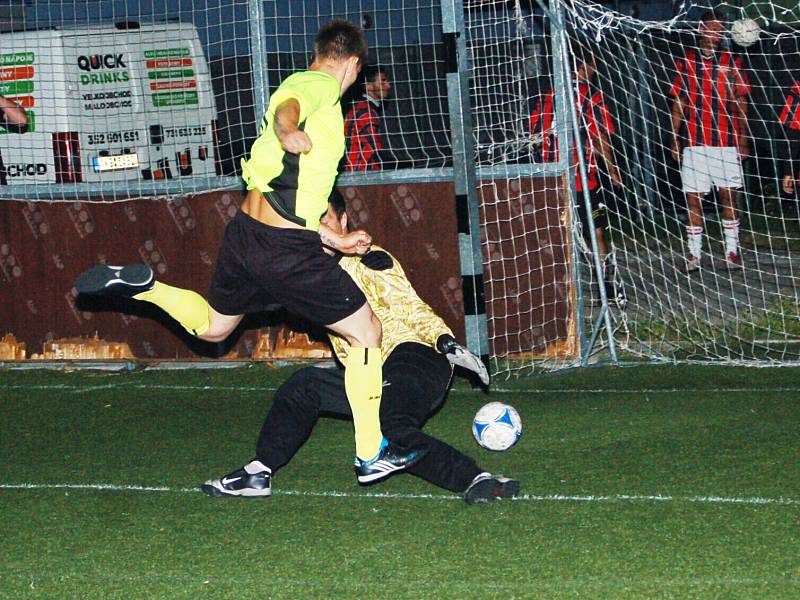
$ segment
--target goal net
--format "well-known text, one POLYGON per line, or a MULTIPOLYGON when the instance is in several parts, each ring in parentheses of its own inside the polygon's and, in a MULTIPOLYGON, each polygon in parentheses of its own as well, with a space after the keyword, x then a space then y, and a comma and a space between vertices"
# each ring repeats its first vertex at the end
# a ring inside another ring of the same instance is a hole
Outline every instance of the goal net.
POLYGON ((251 34, 247 0, 196 0, 192 2, 100 2, 76 1, 20 2, 0 25, 0 95, 26 110, 28 124, 15 123, 13 111, 5 110, 0 129, 0 196, 5 199, 58 201, 89 197, 106 201, 154 195, 183 194, 235 185, 239 159, 256 134, 253 94, 251 34))
MULTIPOLYGON (((452 165, 440 1, 430 0, 409 5, 358 0, 311 2, 269 2, 261 0, 193 0, 189 2, 97 2, 89 0, 54 0, 19 4, 0 25, 0 94, 26 110, 30 121, 23 129, 6 118, 0 125, 0 199, 66 201, 89 197, 100 202, 155 196, 173 196, 241 187, 240 163, 255 139, 268 96, 287 75, 309 67, 314 38, 320 26, 334 19, 347 19, 363 27, 370 49, 370 62, 386 70, 393 88, 383 114, 385 162, 390 169, 439 169, 452 165)), ((342 101, 345 109, 363 97, 364 84, 359 82, 342 101)))
MULTIPOLYGON (((531 168, 568 160, 566 177, 555 185, 573 200, 563 202, 558 217, 571 238, 561 245, 562 269, 551 252, 551 271, 531 258, 554 241, 551 235, 542 236, 542 219, 525 220, 524 213, 550 209, 539 193, 527 194, 523 174, 486 192, 484 253, 489 305, 502 297, 506 312, 490 311, 489 323, 495 374, 510 374, 604 359, 612 349, 618 358, 731 363, 795 363, 800 357, 800 316, 797 273, 800 266, 800 206, 797 195, 800 172, 800 59, 797 3, 753 2, 678 2, 657 20, 645 20, 645 15, 618 14, 590 1, 551 2, 546 20, 547 82, 516 89, 533 108, 529 129, 518 120, 506 119, 505 126, 521 127, 516 146, 530 146, 531 168), (530 280, 557 289, 553 298, 533 290, 539 306, 523 305, 518 299, 531 295, 530 280), (571 155, 564 159, 553 146, 570 134, 571 155), (546 329, 547 315, 561 322, 561 328, 546 329), (551 123, 541 122, 548 111, 554 114, 551 123), (558 88, 561 64, 565 86, 558 88), (560 93, 568 104, 557 106, 560 93)), ((523 54, 507 62, 495 61, 489 76, 509 90, 514 76, 522 77, 523 54)), ((508 141, 492 141, 487 155, 507 157, 508 141)), ((535 36, 523 30, 516 45, 520 49, 535 36)), ((542 189, 553 179, 538 177, 542 189)), ((519 105, 520 95, 504 107, 519 105)))

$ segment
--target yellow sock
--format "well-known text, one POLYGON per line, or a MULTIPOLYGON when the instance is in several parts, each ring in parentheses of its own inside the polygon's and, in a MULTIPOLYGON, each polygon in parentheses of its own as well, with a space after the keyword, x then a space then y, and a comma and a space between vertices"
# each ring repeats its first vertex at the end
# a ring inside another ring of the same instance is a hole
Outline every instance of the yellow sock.
POLYGON ((382 360, 380 348, 356 348, 350 347, 348 351, 345 367, 345 388, 353 416, 357 457, 363 460, 370 460, 378 454, 383 439, 379 415, 382 387, 382 360))
POLYGON ((156 281, 152 289, 132 296, 136 299, 149 302, 160 307, 183 326, 191 334, 197 336, 201 335, 207 331, 210 325, 209 316, 209 306, 205 299, 194 291, 178 288, 156 281))

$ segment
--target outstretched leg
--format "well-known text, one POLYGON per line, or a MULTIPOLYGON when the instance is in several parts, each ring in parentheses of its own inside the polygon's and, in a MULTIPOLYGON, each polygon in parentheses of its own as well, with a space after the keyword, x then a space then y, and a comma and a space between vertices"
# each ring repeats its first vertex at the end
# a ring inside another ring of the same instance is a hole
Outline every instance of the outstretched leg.
POLYGON ((152 303, 161 308, 191 334, 206 341, 215 342, 224 340, 236 327, 244 315, 224 315, 214 310, 202 296, 191 290, 171 286, 156 280, 151 268, 143 263, 121 267, 109 265, 97 265, 81 274, 74 283, 78 293, 100 295, 118 295, 152 303))

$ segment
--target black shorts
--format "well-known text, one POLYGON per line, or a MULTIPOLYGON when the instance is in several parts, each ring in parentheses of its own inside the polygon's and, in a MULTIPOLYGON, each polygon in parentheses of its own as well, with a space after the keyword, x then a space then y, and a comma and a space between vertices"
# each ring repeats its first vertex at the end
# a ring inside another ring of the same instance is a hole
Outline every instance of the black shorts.
MULTIPOLYGON (((603 189, 599 187, 589 193, 593 219, 595 228, 606 228, 608 223, 607 210, 605 204, 603 204, 603 189)), ((589 225, 585 207, 583 192, 576 193, 578 214, 582 227, 584 237, 588 243, 589 237, 589 225)))
POLYGON ((317 233, 306 229, 277 228, 265 225, 240 210, 226 227, 207 299, 213 310, 226 315, 237 315, 283 308, 317 325, 331 325, 352 314, 366 303, 366 298, 350 276, 339 266, 336 258, 325 253, 317 233))

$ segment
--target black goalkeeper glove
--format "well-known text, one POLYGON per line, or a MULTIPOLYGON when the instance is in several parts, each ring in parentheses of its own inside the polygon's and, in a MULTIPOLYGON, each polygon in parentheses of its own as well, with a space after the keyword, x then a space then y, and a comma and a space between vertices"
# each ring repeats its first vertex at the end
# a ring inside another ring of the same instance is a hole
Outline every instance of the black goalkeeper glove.
POLYGON ((449 362, 454 365, 464 368, 477 374, 483 384, 488 386, 490 379, 489 374, 483 362, 477 356, 461 345, 449 334, 441 334, 437 340, 436 347, 439 352, 445 355, 449 362))
POLYGON ((361 258, 361 263, 373 270, 380 271, 388 270, 393 267, 393 260, 389 254, 380 250, 376 250, 374 251, 370 251, 361 258))

